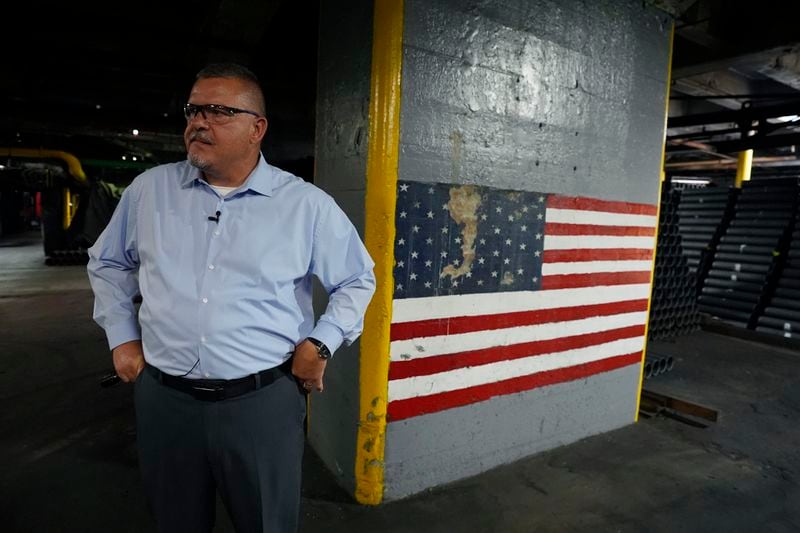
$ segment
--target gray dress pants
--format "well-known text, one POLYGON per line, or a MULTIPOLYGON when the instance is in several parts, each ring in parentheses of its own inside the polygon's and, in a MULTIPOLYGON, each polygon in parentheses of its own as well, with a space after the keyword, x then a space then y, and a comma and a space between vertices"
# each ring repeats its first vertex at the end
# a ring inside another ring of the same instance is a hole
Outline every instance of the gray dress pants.
POLYGON ((216 489, 220 495, 238 533, 267 533, 296 532, 298 524, 302 460, 304 441, 305 396, 288 372, 267 386, 234 398, 213 402, 198 400, 188 394, 162 385, 146 368, 137 379, 135 387, 135 402, 140 469, 148 502, 160 533, 199 533, 212 531, 215 520, 216 489))

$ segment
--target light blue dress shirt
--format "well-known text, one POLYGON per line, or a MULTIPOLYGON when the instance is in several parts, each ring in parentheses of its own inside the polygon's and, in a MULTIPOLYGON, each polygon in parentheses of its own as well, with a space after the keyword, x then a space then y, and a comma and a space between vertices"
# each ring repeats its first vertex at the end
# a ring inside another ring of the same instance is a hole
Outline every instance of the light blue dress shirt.
POLYGON ((310 336, 324 342, 333 353, 342 343, 352 343, 362 332, 364 313, 374 291, 373 263, 351 222, 330 196, 318 188, 265 162, 264 156, 242 186, 223 197, 206 182, 199 171, 186 162, 157 166, 138 176, 124 192, 110 222, 89 251, 88 275, 95 295, 94 318, 106 332, 110 348, 141 337, 146 361, 166 373, 194 378, 233 379, 279 365, 289 357, 297 343, 310 336), (317 277, 330 295, 327 309, 315 325, 312 304, 312 275, 317 277), (138 292, 143 298, 137 317, 133 300, 138 292), (219 211, 219 222, 207 219, 219 211))

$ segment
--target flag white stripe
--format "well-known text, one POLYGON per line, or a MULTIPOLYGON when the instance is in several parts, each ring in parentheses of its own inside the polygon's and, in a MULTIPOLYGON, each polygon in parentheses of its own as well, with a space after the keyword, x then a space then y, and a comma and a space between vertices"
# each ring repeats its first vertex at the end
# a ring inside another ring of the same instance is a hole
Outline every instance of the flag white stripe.
POLYGON ((618 236, 598 236, 592 235, 580 236, 568 235, 564 236, 558 235, 545 235, 544 242, 544 250, 587 249, 652 249, 655 243, 654 237, 618 236))
POLYGON ((605 212, 601 211, 573 210, 554 208, 547 208, 546 211, 545 221, 549 223, 583 224, 609 226, 622 226, 655 227, 657 224, 657 217, 650 215, 629 214, 605 212))
POLYGON ((631 284, 626 285, 577 288, 531 291, 502 292, 395 299, 393 303, 392 323, 398 323, 454 317, 477 316, 537 310, 600 304, 649 298, 651 290, 649 284, 631 284))
POLYGON ((651 271, 652 265, 652 261, 624 260, 618 261, 597 261, 575 262, 545 263, 542 266, 542 276, 581 273, 614 272, 651 271))
POLYGON ((461 368, 430 375, 418 376, 388 381, 388 401, 393 401, 457 390, 552 370, 583 364, 616 356, 629 354, 642 350, 644 342, 644 336, 619 340, 587 347, 517 359, 501 361, 478 366, 461 368))
POLYGON ((555 322, 491 330, 484 330, 466 333, 432 336, 394 341, 390 343, 390 361, 405 361, 462 352, 523 343, 556 339, 625 327, 644 324, 647 316, 646 311, 603 316, 599 316, 569 321, 555 322))

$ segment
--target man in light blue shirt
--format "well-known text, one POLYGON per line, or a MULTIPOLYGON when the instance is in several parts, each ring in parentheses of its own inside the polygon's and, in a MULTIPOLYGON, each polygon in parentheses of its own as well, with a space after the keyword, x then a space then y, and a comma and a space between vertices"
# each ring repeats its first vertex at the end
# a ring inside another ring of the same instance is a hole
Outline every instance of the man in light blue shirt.
POLYGON ((94 319, 105 329, 117 374, 125 381, 135 381, 139 458, 148 500, 160 531, 210 531, 214 523, 215 490, 219 489, 237 531, 293 531, 297 528, 306 390, 323 390, 323 375, 329 357, 344 343, 352 343, 361 333, 364 313, 374 291, 373 263, 352 224, 328 194, 296 177, 266 163, 259 149, 267 127, 263 95, 254 74, 239 65, 220 64, 207 67, 198 74, 185 109, 187 161, 155 167, 143 173, 126 189, 109 224, 89 252, 88 272, 95 297, 94 319), (312 276, 316 276, 330 295, 327 309, 315 324, 312 306, 312 276), (138 313, 133 302, 138 293, 143 298, 138 313))

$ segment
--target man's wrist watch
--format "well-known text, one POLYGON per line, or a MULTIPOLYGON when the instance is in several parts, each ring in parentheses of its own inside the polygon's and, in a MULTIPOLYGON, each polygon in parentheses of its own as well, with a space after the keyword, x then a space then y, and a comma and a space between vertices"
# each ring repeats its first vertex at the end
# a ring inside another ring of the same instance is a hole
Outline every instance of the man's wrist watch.
POLYGON ((317 347, 318 356, 322 359, 329 359, 332 355, 330 351, 326 345, 322 342, 317 339, 308 336, 307 340, 317 347))

